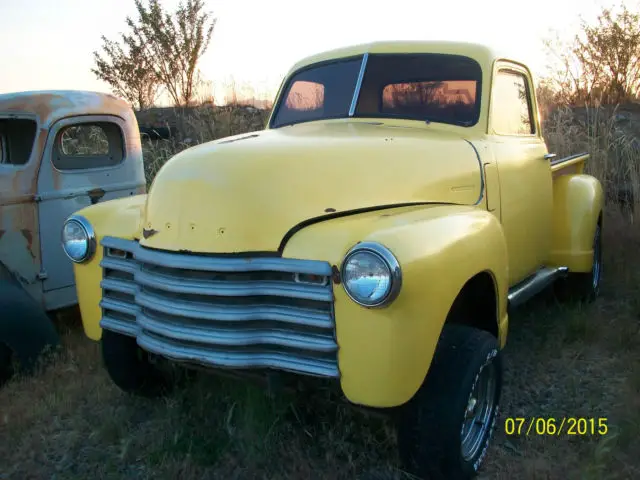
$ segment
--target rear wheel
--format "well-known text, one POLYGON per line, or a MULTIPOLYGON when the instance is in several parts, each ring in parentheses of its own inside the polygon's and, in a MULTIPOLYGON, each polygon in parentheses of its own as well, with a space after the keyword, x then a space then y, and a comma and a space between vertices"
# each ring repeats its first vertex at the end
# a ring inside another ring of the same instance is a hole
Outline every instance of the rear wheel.
POLYGON ((475 476, 485 456, 495 426, 502 385, 502 369, 501 356, 495 337, 484 331, 461 325, 445 325, 428 374, 421 388, 411 400, 401 408, 398 423, 398 444, 400 456, 407 470, 420 478, 467 479, 475 476))
POLYGON ((592 267, 590 272, 570 272, 566 278, 560 280, 557 284, 556 292, 561 299, 590 302, 595 300, 599 294, 601 281, 602 269, 602 230, 601 223, 598 223, 594 234, 593 243, 593 254, 592 267))
POLYGON ((158 397, 170 393, 182 377, 181 372, 170 369, 164 369, 152 362, 149 353, 138 346, 135 338, 116 333, 108 330, 103 330, 101 341, 103 361, 110 378, 119 388, 127 393, 145 397, 158 397))

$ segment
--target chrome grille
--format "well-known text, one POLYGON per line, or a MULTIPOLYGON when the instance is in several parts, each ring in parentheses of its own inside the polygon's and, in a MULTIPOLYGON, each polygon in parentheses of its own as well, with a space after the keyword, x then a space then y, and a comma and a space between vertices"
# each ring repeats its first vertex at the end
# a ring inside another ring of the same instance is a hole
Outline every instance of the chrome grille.
POLYGON ((138 344, 144 349, 177 361, 190 362, 214 367, 241 368, 267 367, 318 376, 338 377, 337 356, 330 265, 326 262, 268 257, 211 256, 169 252, 145 248, 135 241, 105 236, 101 243, 105 251, 101 264, 103 270, 101 307, 103 312, 100 327, 137 338, 138 344))

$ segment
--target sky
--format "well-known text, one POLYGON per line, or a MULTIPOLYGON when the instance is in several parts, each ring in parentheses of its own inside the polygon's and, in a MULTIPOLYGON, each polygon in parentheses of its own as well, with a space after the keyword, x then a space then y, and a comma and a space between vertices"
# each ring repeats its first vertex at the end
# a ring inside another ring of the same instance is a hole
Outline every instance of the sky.
MULTIPOLYGON (((405 0, 391 3, 380 0, 320 0, 305 2, 289 0, 205 0, 208 9, 217 19, 211 43, 200 64, 204 76, 212 82, 217 102, 233 80, 240 94, 272 97, 289 68, 302 57, 337 47, 378 40, 456 40, 480 42, 496 47, 527 63, 537 76, 545 73, 546 59, 542 40, 554 30, 564 37, 575 32, 581 14, 588 20, 594 20, 601 7, 619 4, 621 0, 538 0, 534 2, 519 0, 405 0)), ((109 86, 97 79, 90 70, 93 65, 92 52, 100 48, 102 35, 114 40, 125 28, 125 17, 135 15, 134 0, 0 0, 0 93, 25 90, 78 89, 109 92, 109 86)), ((167 9, 177 6, 178 0, 162 0, 167 9)), ((636 7, 638 0, 623 2, 636 7)))

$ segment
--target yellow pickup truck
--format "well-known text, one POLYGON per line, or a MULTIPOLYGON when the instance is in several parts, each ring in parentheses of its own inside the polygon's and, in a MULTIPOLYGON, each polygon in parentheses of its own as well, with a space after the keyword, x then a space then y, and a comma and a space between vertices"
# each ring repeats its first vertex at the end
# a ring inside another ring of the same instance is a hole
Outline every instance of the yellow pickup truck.
POLYGON ((400 455, 408 470, 423 478, 439 472, 449 479, 475 476, 485 455, 496 420, 502 385, 502 350, 507 338, 509 311, 552 284, 587 301, 597 296, 601 276, 602 188, 597 179, 583 173, 587 153, 558 159, 546 150, 531 73, 526 66, 480 45, 452 42, 380 42, 330 51, 299 61, 284 78, 266 129, 202 144, 179 153, 161 168, 148 193, 89 206, 69 217, 63 229, 63 245, 74 263, 78 297, 86 336, 102 343, 103 359, 112 380, 125 391, 146 395, 160 394, 173 385, 171 371, 177 365, 274 378, 321 378, 336 385, 349 402, 391 413, 397 422, 400 455))

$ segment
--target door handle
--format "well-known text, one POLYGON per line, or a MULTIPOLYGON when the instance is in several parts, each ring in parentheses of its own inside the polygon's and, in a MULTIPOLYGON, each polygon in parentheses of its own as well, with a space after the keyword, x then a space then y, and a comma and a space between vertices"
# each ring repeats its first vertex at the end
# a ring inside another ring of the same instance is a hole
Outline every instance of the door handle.
POLYGON ((554 160, 557 155, 554 153, 548 153, 543 156, 544 160, 554 160))

